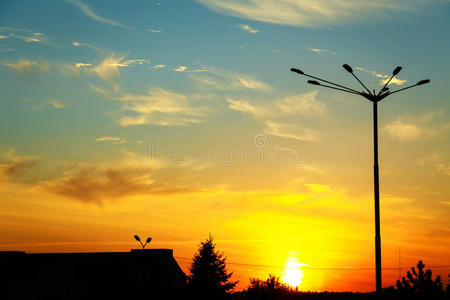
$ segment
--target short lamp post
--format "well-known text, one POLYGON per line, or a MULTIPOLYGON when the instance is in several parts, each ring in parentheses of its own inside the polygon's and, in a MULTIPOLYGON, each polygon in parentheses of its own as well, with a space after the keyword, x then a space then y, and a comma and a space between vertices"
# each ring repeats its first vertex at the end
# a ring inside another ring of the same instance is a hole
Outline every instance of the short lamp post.
POLYGON ((413 85, 394 91, 390 91, 388 85, 394 77, 401 71, 402 67, 399 66, 395 68, 390 78, 377 94, 374 89, 372 92, 366 87, 354 73, 352 68, 348 64, 344 64, 343 68, 353 76, 364 88, 367 92, 363 91, 361 92, 311 75, 307 74, 300 70, 295 68, 291 68, 290 71, 316 80, 308 80, 309 84, 320 86, 344 92, 361 96, 373 103, 373 112, 374 162, 374 191, 375 213, 375 254, 376 276, 376 293, 379 298, 381 296, 382 286, 381 261, 381 248, 380 225, 379 189, 379 178, 378 155, 378 115, 377 106, 378 102, 391 95, 398 92, 414 87, 429 83, 429 79, 422 80, 413 85))
POLYGON ((153 238, 149 237, 146 239, 146 243, 144 245, 141 241, 140 237, 138 235, 134 235, 135 240, 139 242, 141 245, 143 250, 144 248, 145 250, 145 246, 149 243, 150 243, 152 239, 153 238))

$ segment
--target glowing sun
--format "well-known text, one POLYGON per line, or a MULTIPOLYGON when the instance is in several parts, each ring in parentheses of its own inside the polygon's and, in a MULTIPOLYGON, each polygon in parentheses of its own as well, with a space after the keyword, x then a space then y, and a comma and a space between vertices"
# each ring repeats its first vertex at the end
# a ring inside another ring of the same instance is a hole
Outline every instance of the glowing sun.
POLYGON ((303 273, 299 266, 304 265, 300 263, 299 263, 297 259, 294 257, 289 257, 287 262, 286 262, 284 271, 282 273, 282 281, 292 287, 297 287, 301 284, 303 277, 303 273))

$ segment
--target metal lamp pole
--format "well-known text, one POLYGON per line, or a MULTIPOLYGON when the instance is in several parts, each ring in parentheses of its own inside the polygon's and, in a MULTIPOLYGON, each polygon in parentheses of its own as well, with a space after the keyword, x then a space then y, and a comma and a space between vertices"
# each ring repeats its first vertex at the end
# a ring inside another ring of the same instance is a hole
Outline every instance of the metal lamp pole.
POLYGON ((344 63, 343 67, 347 71, 363 86, 367 93, 363 91, 361 92, 311 75, 307 74, 300 70, 295 68, 289 70, 300 75, 315 79, 316 80, 308 80, 308 83, 345 92, 362 96, 373 103, 373 116, 374 158, 374 189, 375 223, 375 254, 376 276, 376 292, 378 297, 381 297, 382 284, 381 261, 381 247, 380 224, 379 186, 378 148, 378 116, 377 103, 390 95, 413 87, 429 83, 430 79, 422 80, 413 85, 391 92, 387 86, 394 77, 401 71, 402 67, 399 66, 395 68, 390 78, 379 92, 377 94, 374 89, 372 93, 360 80, 353 72, 352 68, 348 65, 344 63), (327 83, 328 84, 319 83, 321 82, 327 83))

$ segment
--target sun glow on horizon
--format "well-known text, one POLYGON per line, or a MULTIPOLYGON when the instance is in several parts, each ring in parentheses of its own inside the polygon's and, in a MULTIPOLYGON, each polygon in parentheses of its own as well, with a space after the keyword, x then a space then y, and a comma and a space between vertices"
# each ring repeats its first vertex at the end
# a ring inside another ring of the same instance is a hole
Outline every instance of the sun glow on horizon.
POLYGON ((301 285, 303 277, 303 273, 300 267, 304 265, 304 264, 298 262, 298 259, 294 256, 289 256, 285 265, 285 269, 282 273, 282 281, 287 284, 291 287, 298 287, 301 285))

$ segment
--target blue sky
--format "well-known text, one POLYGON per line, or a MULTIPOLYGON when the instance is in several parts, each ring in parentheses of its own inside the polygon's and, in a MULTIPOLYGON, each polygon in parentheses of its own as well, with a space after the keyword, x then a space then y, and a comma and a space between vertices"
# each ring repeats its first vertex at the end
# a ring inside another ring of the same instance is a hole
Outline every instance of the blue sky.
MULTIPOLYGON (((387 258, 395 261, 399 244, 408 249, 411 263, 425 254, 419 243, 410 240, 411 232, 421 232, 437 249, 428 258, 442 265, 442 245, 450 245, 448 228, 444 230, 449 210, 450 138, 449 103, 450 3, 446 1, 312 1, 276 0, 122 1, 19 1, 3 1, 0 5, 0 102, 0 205, 7 220, 0 245, 6 250, 20 244, 13 235, 26 237, 42 224, 52 224, 51 211, 59 211, 67 231, 77 236, 76 240, 68 240, 52 226, 26 247, 30 251, 76 251, 81 243, 92 243, 93 235, 79 229, 83 221, 96 219, 95 232, 104 234, 119 243, 116 250, 128 249, 128 231, 133 225, 145 226, 156 233, 155 244, 165 247, 164 241, 187 256, 204 233, 212 231, 224 240, 223 246, 233 260, 265 264, 274 254, 263 252, 276 236, 275 230, 266 236, 255 233, 254 224, 264 225, 265 218, 272 215, 287 240, 308 232, 315 220, 326 219, 337 230, 318 229, 317 235, 337 242, 320 250, 302 248, 303 240, 294 246, 279 245, 280 265, 286 253, 299 252, 298 261, 316 265, 315 252, 330 257, 329 265, 339 266, 345 262, 325 251, 336 245, 353 244, 355 249, 372 249, 372 238, 362 241, 351 234, 336 237, 340 228, 372 228, 371 183, 372 148, 371 106, 362 98, 308 85, 305 78, 288 71, 292 67, 361 90, 357 83, 341 66, 347 62, 371 88, 378 89, 396 66, 404 66, 391 85, 392 91, 429 77, 431 84, 396 94, 380 103, 380 137, 381 187, 387 232, 391 234, 385 241, 387 258), (254 139, 262 136, 265 140, 264 151, 284 151, 284 155, 302 154, 300 164, 262 164, 240 160, 229 166, 220 161, 193 163, 185 155, 191 151, 202 154, 217 150, 229 158, 236 149, 259 151, 254 139), (161 224, 168 224, 170 238, 165 239, 164 231, 140 212, 148 208, 161 224), (150 147, 165 152, 162 156, 143 163, 142 156, 150 147), (192 219, 192 214, 200 215, 191 228, 180 230, 180 221, 192 219), (290 228, 292 220, 308 211, 300 229, 290 228), (68 248, 50 248, 45 246, 57 236, 68 248), (244 242, 249 235, 259 235, 258 247, 244 242), (31 225, 17 228, 10 225, 24 219, 31 225), (171 151, 182 156, 175 165, 171 160, 171 151), (221 214, 211 219, 210 212, 221 208, 221 214), (76 217, 68 217, 69 209, 81 213, 76 217), (264 254, 252 256, 250 248, 264 254), (174 207, 173 216, 167 213, 168 207, 174 207), (230 242, 236 236, 242 239, 239 243, 230 242), (355 216, 357 225, 347 224, 355 216), (111 227, 119 236, 111 236, 111 227), (41 199, 32 203, 25 199, 41 199)), ((314 278, 305 285, 313 289, 329 288, 328 283, 314 278)), ((357 252, 350 258, 355 265, 368 265, 367 257, 357 252)), ((341 289, 354 286, 341 282, 330 288, 341 289)), ((237 271, 240 278, 247 278, 247 271, 237 271)), ((89 250, 102 250, 102 245, 95 245, 89 250)), ((366 290, 372 285, 368 276, 366 290)), ((349 249, 342 246, 335 253, 349 249)))

